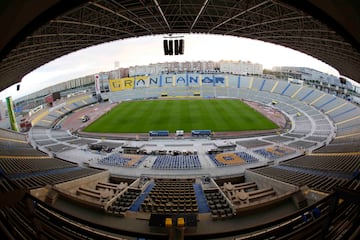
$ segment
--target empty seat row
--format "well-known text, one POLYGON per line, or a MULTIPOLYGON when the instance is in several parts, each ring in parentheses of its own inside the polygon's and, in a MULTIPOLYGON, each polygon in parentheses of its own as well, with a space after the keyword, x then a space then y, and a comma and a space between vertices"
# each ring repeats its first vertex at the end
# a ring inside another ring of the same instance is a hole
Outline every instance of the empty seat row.
POLYGON ((145 158, 145 156, 141 155, 122 154, 118 153, 114 153, 99 160, 98 159, 98 164, 110 166, 119 167, 129 167, 133 168, 138 166, 145 158))
POLYGON ((169 155, 160 155, 158 156, 157 156, 152 166, 153 169, 200 169, 201 167, 200 161, 197 155, 175 155, 177 156, 169 155))
POLYGON ((335 154, 333 155, 311 155, 304 156, 291 160, 282 163, 282 165, 311 169, 317 169, 326 171, 343 172, 352 173, 360 168, 360 154, 356 155, 351 155, 335 154))
POLYGON ((9 158, 10 157, 5 158, 0 156, 0 169, 6 174, 12 174, 36 172, 62 168, 73 167, 77 165, 69 162, 54 158, 47 158, 49 157, 41 158, 43 157, 35 158, 33 156, 29 157, 24 157, 16 156, 9 158))

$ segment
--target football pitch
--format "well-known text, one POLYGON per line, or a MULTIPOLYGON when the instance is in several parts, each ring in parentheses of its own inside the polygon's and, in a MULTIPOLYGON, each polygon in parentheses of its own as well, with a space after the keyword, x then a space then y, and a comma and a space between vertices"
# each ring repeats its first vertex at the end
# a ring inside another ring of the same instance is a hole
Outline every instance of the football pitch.
POLYGON ((122 133, 146 133, 152 130, 168 130, 171 132, 178 130, 183 130, 187 132, 194 130, 210 130, 214 132, 240 131, 251 130, 268 130, 278 128, 277 125, 244 103, 239 100, 219 99, 210 99, 192 100, 156 100, 134 101, 123 102, 101 117, 84 129, 85 132, 122 133))

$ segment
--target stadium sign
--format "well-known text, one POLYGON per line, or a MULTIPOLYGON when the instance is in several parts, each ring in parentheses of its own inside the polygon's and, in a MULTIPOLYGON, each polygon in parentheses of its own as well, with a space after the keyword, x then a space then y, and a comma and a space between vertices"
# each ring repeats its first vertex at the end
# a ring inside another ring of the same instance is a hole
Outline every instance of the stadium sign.
POLYGON ((178 74, 174 75, 166 74, 151 76, 143 76, 131 77, 116 79, 109 80, 110 91, 118 91, 137 88, 152 87, 159 87, 182 86, 206 86, 223 87, 228 86, 228 81, 227 77, 223 75, 203 74, 178 74))

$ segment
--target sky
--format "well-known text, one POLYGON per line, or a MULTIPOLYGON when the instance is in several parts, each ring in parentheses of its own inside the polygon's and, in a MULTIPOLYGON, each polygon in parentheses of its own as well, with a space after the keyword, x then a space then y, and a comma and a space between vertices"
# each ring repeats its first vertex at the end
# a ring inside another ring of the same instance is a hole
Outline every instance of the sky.
POLYGON ((235 60, 248 61, 262 64, 264 69, 270 69, 275 66, 291 66, 308 67, 337 76, 339 76, 339 72, 330 66, 310 56, 288 48, 273 44, 261 41, 229 36, 202 34, 183 34, 185 42, 184 55, 165 56, 163 52, 163 39, 164 35, 148 36, 115 41, 91 47, 74 52, 54 60, 46 64, 24 76, 20 84, 20 91, 16 90, 16 84, 0 92, 0 99, 4 99, 9 96, 15 99, 55 84, 80 77, 101 72, 115 69, 115 61, 119 61, 119 67, 128 67, 138 65, 146 65, 151 63, 155 63, 175 61, 206 61, 235 60))

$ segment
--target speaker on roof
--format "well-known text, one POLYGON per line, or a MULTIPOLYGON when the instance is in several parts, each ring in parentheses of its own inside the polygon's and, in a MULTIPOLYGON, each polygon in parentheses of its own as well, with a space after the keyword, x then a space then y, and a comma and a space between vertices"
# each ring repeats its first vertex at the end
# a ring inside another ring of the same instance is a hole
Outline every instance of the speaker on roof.
POLYGON ((168 40, 163 40, 163 44, 164 52, 165 55, 169 55, 168 40))
POLYGON ((184 54, 184 39, 180 39, 179 42, 179 54, 182 55, 184 54))
POLYGON ((168 43, 168 52, 169 54, 167 55, 173 55, 173 40, 169 40, 168 43))
POLYGON ((184 39, 166 40, 165 38, 163 41, 164 55, 180 55, 184 54, 184 39))
POLYGON ((175 55, 179 55, 179 40, 175 39, 177 40, 174 40, 174 53, 175 55))

